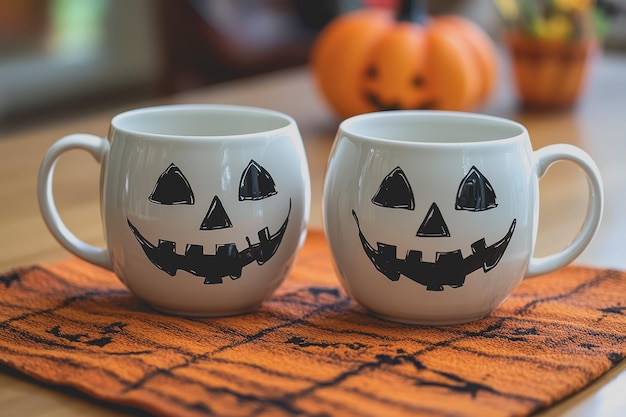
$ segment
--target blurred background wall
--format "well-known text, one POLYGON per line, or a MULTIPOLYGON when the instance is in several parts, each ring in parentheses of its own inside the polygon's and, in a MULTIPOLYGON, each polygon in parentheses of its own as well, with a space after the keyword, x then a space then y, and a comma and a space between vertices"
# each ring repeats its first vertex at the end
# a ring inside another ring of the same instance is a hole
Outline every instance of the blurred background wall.
POLYGON ((72 106, 78 107, 89 101, 94 102, 111 100, 122 92, 127 96, 142 95, 158 80, 161 63, 161 49, 158 42, 158 11, 150 0, 0 0, 0 128, 18 124, 23 119, 30 120, 61 114, 72 106))
MULTIPOLYGON (((338 14, 373 3, 393 5, 393 0, 366 1, 352 0, 0 0, 0 132, 18 128, 64 116, 174 93, 196 87, 306 63, 311 45, 320 29, 338 14)), ((477 22, 496 38, 498 30, 498 16, 490 0, 439 0, 428 2, 431 14, 450 13, 462 14, 477 22)), ((624 48, 626 41, 625 18, 621 16, 614 23, 605 45, 612 48, 624 48)), ((626 0, 612 0, 626 7, 626 0)))

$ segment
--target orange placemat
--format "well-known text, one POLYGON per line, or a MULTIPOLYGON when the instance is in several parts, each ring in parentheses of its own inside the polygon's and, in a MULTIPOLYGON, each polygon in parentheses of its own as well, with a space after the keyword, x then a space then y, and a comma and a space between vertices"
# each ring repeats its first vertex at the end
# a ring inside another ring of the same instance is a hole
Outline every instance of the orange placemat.
POLYGON ((55 263, 20 269, 0 276, 0 362, 38 380, 75 388, 100 400, 141 408, 157 415, 186 416, 331 416, 503 416, 532 414, 578 391, 615 365, 626 355, 626 272, 571 266, 551 274, 524 281, 508 301, 487 318, 471 324, 443 327, 415 327, 387 322, 369 316, 345 294, 336 281, 327 244, 321 232, 310 232, 295 268, 276 294, 256 313, 221 319, 189 319, 160 315, 130 295, 112 274, 74 258, 55 263))

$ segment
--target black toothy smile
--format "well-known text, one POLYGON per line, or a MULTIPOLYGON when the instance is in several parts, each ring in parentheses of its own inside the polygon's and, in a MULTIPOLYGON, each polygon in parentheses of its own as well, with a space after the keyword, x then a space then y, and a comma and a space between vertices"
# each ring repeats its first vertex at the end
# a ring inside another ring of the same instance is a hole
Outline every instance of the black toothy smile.
POLYGON ((362 232, 357 215, 353 209, 352 213, 357 225, 360 240, 366 254, 376 269, 385 275, 389 280, 396 281, 403 275, 417 283, 425 286, 428 291, 442 291, 445 284, 453 288, 462 286, 467 275, 481 268, 487 272, 496 266, 502 257, 513 235, 516 223, 516 218, 512 222, 510 228, 503 238, 487 247, 484 238, 479 239, 471 245, 472 253, 464 259, 460 249, 449 252, 437 252, 436 261, 432 262, 422 261, 422 252, 417 250, 409 250, 404 260, 396 258, 397 246, 377 242, 377 250, 369 243, 362 232))
POLYGON ((203 245, 187 244, 184 256, 175 253, 176 243, 171 241, 159 239, 158 247, 147 240, 127 218, 128 225, 148 258, 155 266, 173 277, 179 269, 200 277, 205 277, 204 284, 218 284, 223 282, 222 278, 228 276, 232 279, 240 278, 244 267, 255 261, 260 265, 268 261, 276 252, 286 232, 291 206, 290 202, 289 211, 285 220, 276 233, 270 234, 268 226, 257 232, 259 243, 251 243, 250 238, 246 237, 249 246, 239 251, 235 243, 217 244, 215 254, 203 254, 203 245))

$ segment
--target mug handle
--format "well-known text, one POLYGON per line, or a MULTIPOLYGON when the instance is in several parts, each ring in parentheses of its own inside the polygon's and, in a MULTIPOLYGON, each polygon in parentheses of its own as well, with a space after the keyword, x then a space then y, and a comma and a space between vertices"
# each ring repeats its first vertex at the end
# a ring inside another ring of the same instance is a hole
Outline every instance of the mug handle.
POLYGON ((600 171, 595 163, 589 155, 581 149, 575 146, 567 144, 556 144, 546 146, 534 152, 536 159, 536 174, 540 180, 553 163, 560 160, 568 160, 577 164, 586 174, 589 187, 589 201, 586 218, 578 234, 567 247, 557 253, 538 258, 532 257, 527 268, 526 277, 535 276, 553 271, 566 265, 575 259, 588 245, 598 230, 602 216, 604 200, 603 195, 603 189, 600 171))
POLYGON ((55 166, 58 159, 62 153, 74 149, 82 149, 88 151, 99 163, 103 162, 108 154, 110 147, 108 140, 89 134, 72 134, 64 137, 52 145, 48 150, 41 164, 38 175, 37 191, 40 210, 47 227, 60 244, 73 254, 89 262, 107 269, 112 270, 112 264, 108 249, 96 247, 86 243, 75 236, 66 226, 60 216, 54 201, 52 186, 55 166))

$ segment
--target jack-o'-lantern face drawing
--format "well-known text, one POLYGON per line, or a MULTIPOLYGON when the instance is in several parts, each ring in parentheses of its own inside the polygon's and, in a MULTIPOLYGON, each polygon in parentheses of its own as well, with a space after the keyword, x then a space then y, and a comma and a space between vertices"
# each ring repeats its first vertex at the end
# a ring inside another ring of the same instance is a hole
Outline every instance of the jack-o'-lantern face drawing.
MULTIPOLYGON (((253 243, 249 236, 245 236, 248 246, 242 250, 238 249, 235 243, 227 243, 215 244, 215 254, 204 254, 204 246, 197 244, 187 244, 184 255, 176 254, 176 242, 160 238, 156 245, 145 238, 135 225, 127 218, 128 225, 149 260, 158 268, 173 277, 179 269, 204 278, 204 284, 219 284, 223 282, 223 278, 228 276, 232 279, 240 278, 244 267, 254 262, 261 265, 268 261, 277 251, 285 234, 291 210, 291 198, 287 214, 281 226, 272 234, 268 226, 256 232, 259 241, 253 243)), ((169 205, 195 205, 195 197, 191 185, 178 166, 172 163, 160 175, 148 199, 152 204, 169 205)), ((238 200, 244 204, 248 200, 256 201, 272 197, 278 193, 272 177, 266 169, 252 159, 241 175, 238 192, 238 200)), ((227 213, 219 197, 215 194, 204 217, 198 220, 198 229, 209 232, 213 230, 232 228, 234 220, 227 213)))
MULTIPOLYGON (((513 219, 508 231, 504 232, 502 238, 488 246, 484 237, 478 237, 471 245, 471 254, 464 258, 460 250, 437 252, 435 262, 422 261, 422 250, 408 250, 405 259, 396 258, 397 245, 377 242, 377 249, 371 245, 362 231, 356 211, 352 210, 363 249, 375 268, 392 281, 398 281, 402 275, 432 291, 442 291, 444 285, 456 288, 463 286, 467 275, 482 268, 485 273, 496 267, 506 250, 515 230, 516 219, 513 219)), ((455 210, 475 212, 497 209, 496 194, 489 181, 474 165, 461 181, 456 194, 455 210)), ((396 167, 382 181, 371 201, 375 205, 392 209, 415 210, 415 201, 413 191, 406 175, 400 167, 396 167)), ((417 231, 416 236, 430 238, 449 238, 452 232, 448 227, 437 203, 433 201, 417 231)))

